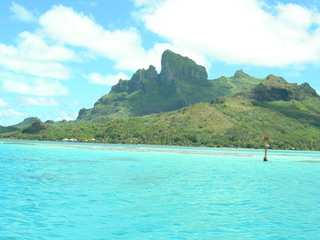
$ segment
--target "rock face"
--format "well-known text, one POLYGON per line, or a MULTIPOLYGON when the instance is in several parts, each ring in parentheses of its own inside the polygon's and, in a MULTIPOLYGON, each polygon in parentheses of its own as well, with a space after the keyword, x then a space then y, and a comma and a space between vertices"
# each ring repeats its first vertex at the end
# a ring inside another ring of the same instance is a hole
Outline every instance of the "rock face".
POLYGON ((233 77, 237 79, 244 78, 246 78, 251 77, 249 75, 245 73, 240 69, 241 70, 237 70, 234 75, 233 77))
POLYGON ((104 122, 112 119, 133 116, 138 116, 174 110, 200 102, 205 102, 210 103, 213 99, 249 89, 262 81, 246 74, 242 71, 237 71, 233 77, 229 78, 224 77, 216 80, 208 80, 208 75, 205 68, 187 57, 184 57, 167 49, 162 55, 161 62, 161 73, 157 72, 154 66, 150 65, 148 69, 140 69, 135 72, 130 80, 119 80, 118 84, 114 85, 109 93, 101 97, 94 105, 93 109, 87 109, 83 108, 79 112, 78 120, 91 120, 99 122, 104 122))
POLYGON ((283 78, 274 76, 275 75, 269 75, 266 79, 266 81, 262 82, 252 89, 251 94, 250 92, 251 97, 259 101, 283 101, 298 100, 302 100, 308 96, 315 97, 319 97, 315 90, 307 83, 304 83, 300 85, 295 84, 291 84, 285 81, 283 78))
POLYGON ((132 76, 131 80, 119 80, 118 84, 114 85, 111 90, 111 93, 120 93, 125 92, 129 93, 129 94, 141 89, 145 91, 144 87, 145 88, 143 79, 147 79, 154 83, 158 83, 159 81, 159 76, 154 66, 150 65, 148 69, 147 70, 143 69, 141 69, 137 70, 135 74, 132 76))
POLYGON ((39 133, 40 131, 45 129, 47 127, 44 124, 39 121, 37 121, 35 122, 28 127, 22 130, 22 133, 35 134, 39 133))
POLYGON ((171 93, 176 93, 176 90, 179 84, 178 81, 182 80, 189 83, 195 83, 208 80, 208 76, 205 68, 197 64, 192 60, 186 57, 184 57, 169 50, 167 50, 162 54, 161 63, 161 72, 162 73, 158 74, 154 66, 150 65, 148 69, 140 69, 134 74, 130 80, 120 80, 119 83, 112 87, 111 92, 117 93, 126 92, 130 94, 140 89, 146 91, 144 79, 148 79, 151 82, 161 87, 167 87, 171 93))
POLYGON ((168 87, 176 85, 176 79, 182 79, 187 82, 194 83, 202 81, 207 81, 208 77, 206 70, 203 66, 198 65, 192 60, 186 57, 182 57, 181 55, 176 54, 169 50, 167 50, 162 54, 161 65, 162 69, 160 75, 160 84, 163 86, 168 86, 168 87))

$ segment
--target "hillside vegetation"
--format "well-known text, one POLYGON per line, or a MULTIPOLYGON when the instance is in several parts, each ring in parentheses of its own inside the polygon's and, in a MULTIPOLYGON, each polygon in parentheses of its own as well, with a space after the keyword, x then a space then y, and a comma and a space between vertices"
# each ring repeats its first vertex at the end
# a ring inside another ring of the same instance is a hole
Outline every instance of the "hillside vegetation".
POLYGON ((72 138, 81 141, 96 141, 110 143, 143 144, 177 145, 192 146, 225 147, 259 148, 263 146, 263 136, 269 136, 271 148, 276 149, 289 149, 320 150, 319 138, 320 134, 320 101, 316 98, 307 98, 302 101, 293 100, 287 101, 262 102, 236 97, 227 99, 221 104, 213 104, 201 103, 175 111, 148 115, 141 117, 133 117, 113 120, 106 123, 80 122, 72 122, 56 124, 43 124, 47 127, 36 133, 30 134, 21 132, 6 136, 22 139, 48 140, 59 141, 65 138, 72 138))
POLYGON ((269 137, 271 149, 280 149, 320 150, 320 97, 312 87, 306 83, 299 85, 286 82, 283 78, 270 75, 264 79, 256 79, 239 70, 230 78, 222 77, 215 80, 208 80, 204 67, 197 65, 191 60, 166 50, 162 59, 162 70, 159 75, 151 65, 148 70, 138 70, 131 80, 122 80, 112 88, 110 93, 100 98, 92 109, 81 109, 77 121, 48 122, 43 123, 36 119, 27 119, 22 123, 5 130, 0 128, 0 137, 5 138, 60 141, 64 139, 71 139, 86 142, 95 142, 137 144, 180 145, 187 146, 260 148, 264 146, 263 137, 269 137))

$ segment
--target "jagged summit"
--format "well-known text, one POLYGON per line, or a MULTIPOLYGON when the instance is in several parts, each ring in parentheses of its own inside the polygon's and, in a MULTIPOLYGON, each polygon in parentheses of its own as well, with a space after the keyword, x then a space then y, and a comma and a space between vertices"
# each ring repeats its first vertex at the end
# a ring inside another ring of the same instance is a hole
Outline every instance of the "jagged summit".
POLYGON ((162 54, 161 63, 161 67, 162 69, 160 75, 160 83, 165 86, 172 86, 177 79, 181 79, 185 81, 190 83, 200 81, 204 81, 208 79, 208 75, 206 70, 204 67, 197 64, 192 60, 187 57, 184 57, 169 50, 167 50, 162 54))
POLYGON ((111 88, 111 93, 119 93, 123 92, 132 93, 140 89, 144 89, 144 83, 143 79, 148 79, 152 82, 156 84, 160 83, 159 82, 159 76, 154 66, 150 65, 148 69, 141 69, 137 70, 130 80, 119 80, 119 82, 111 88))
POLYGON ((197 64, 192 60, 186 57, 184 57, 169 50, 167 50, 162 54, 161 63, 161 71, 159 75, 154 66, 150 65, 148 69, 141 69, 137 70, 130 80, 120 80, 119 83, 112 87, 111 92, 115 92, 117 93, 124 92, 131 93, 140 89, 146 90, 145 83, 144 79, 148 79, 154 84, 156 84, 161 87, 169 87, 173 93, 177 89, 178 81, 182 80, 191 83, 206 81, 208 77, 206 70, 204 67, 197 64))
POLYGON ((268 75, 265 79, 267 80, 263 82, 263 84, 268 85, 288 85, 288 82, 281 77, 276 76, 272 74, 268 75))
POLYGON ((233 77, 238 79, 241 78, 246 78, 251 77, 251 76, 245 73, 244 73, 242 69, 238 70, 237 70, 234 75, 233 77))
POLYGON ((217 80, 208 80, 208 75, 205 67, 199 65, 193 60, 168 50, 163 52, 161 59, 161 71, 159 74, 154 66, 150 65, 148 69, 140 69, 135 72, 130 80, 120 80, 117 84, 113 86, 109 94, 102 96, 94 105, 93 109, 81 109, 79 113, 78 120, 92 120, 102 122, 117 118, 122 118, 130 116, 138 116, 174 110, 201 102, 205 102, 210 103, 213 99, 249 89, 262 81, 262 79, 257 79, 246 74, 241 70, 237 71, 234 77, 228 78, 225 77, 217 80))
POLYGON ((289 83, 282 78, 272 75, 267 76, 265 81, 259 84, 253 88, 250 92, 250 97, 259 101, 283 101, 298 100, 302 100, 308 97, 320 97, 317 93, 308 83, 304 83, 299 85, 293 83, 289 83))
POLYGON ((21 129, 35 122, 41 122, 41 120, 39 118, 35 117, 28 117, 26 118, 21 122, 17 124, 12 126, 13 127, 15 127, 21 129))

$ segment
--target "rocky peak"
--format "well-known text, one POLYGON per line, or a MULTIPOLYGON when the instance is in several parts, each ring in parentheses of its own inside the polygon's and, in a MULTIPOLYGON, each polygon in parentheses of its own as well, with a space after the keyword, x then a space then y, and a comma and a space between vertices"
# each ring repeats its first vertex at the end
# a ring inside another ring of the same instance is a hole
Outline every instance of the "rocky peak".
POLYGON ((112 86, 110 93, 116 93, 127 92, 129 87, 128 84, 129 80, 124 80, 120 79, 118 83, 116 85, 112 86))
POLYGON ((272 74, 271 74, 266 77, 266 81, 265 81, 261 84, 270 85, 275 85, 279 86, 280 85, 285 86, 289 84, 288 82, 281 77, 276 76, 272 74))
POLYGON ((176 93, 178 87, 177 85, 177 81, 185 81, 191 83, 195 83, 201 81, 206 81, 208 76, 206 70, 203 66, 198 65, 192 60, 186 57, 184 57, 169 50, 166 50, 162 55, 161 63, 162 69, 160 74, 158 74, 154 66, 150 65, 148 69, 141 69, 137 70, 130 80, 120 80, 119 83, 112 87, 111 92, 118 93, 125 92, 129 93, 129 94, 138 90, 144 90, 145 85, 145 81, 150 81, 158 85, 169 88, 167 92, 176 93))
POLYGON ((12 126, 15 127, 16 127, 21 129, 34 123, 35 122, 41 122, 41 120, 39 118, 35 117, 30 117, 26 118, 21 122, 15 125, 12 126))
POLYGON ((162 54, 161 65, 162 69, 160 75, 160 84, 164 86, 174 86, 177 79, 192 83, 207 80, 208 76, 206 70, 203 66, 198 65, 192 60, 186 57, 184 57, 169 50, 167 50, 162 54))
POLYGON ((300 85, 299 86, 302 91, 309 95, 316 97, 320 97, 318 93, 317 93, 315 89, 312 88, 309 84, 305 82, 306 83, 303 83, 300 85))
POLYGON ((237 70, 234 75, 233 78, 238 78, 236 79, 245 78, 251 77, 250 76, 242 71, 242 69, 238 70, 237 70))
POLYGON ((293 83, 289 83, 282 78, 273 75, 269 75, 264 82, 259 84, 251 90, 251 96, 255 99, 259 101, 283 101, 298 100, 302 100, 307 97, 319 97, 315 90, 307 83, 302 83, 304 84, 298 85, 293 83))
POLYGON ((144 79, 150 80, 152 82, 157 83, 159 78, 159 76, 154 66, 150 65, 148 69, 141 69, 137 70, 130 80, 119 80, 118 84, 114 85, 111 90, 111 92, 114 92, 119 93, 124 92, 131 93, 144 88, 144 79))

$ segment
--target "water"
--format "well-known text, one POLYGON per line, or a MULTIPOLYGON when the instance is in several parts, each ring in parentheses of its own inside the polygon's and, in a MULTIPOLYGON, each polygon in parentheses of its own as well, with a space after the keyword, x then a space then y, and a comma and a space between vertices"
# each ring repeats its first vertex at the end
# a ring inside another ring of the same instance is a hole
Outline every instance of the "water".
POLYGON ((88 240, 105 239, 109 240, 174 239, 193 239, 197 240, 220 239, 320 239, 320 152, 284 151, 269 151, 269 162, 262 162, 264 150, 240 150, 197 148, 88 144, 12 141, 2 140, 0 144, 0 239, 24 239, 65 239, 88 240))

